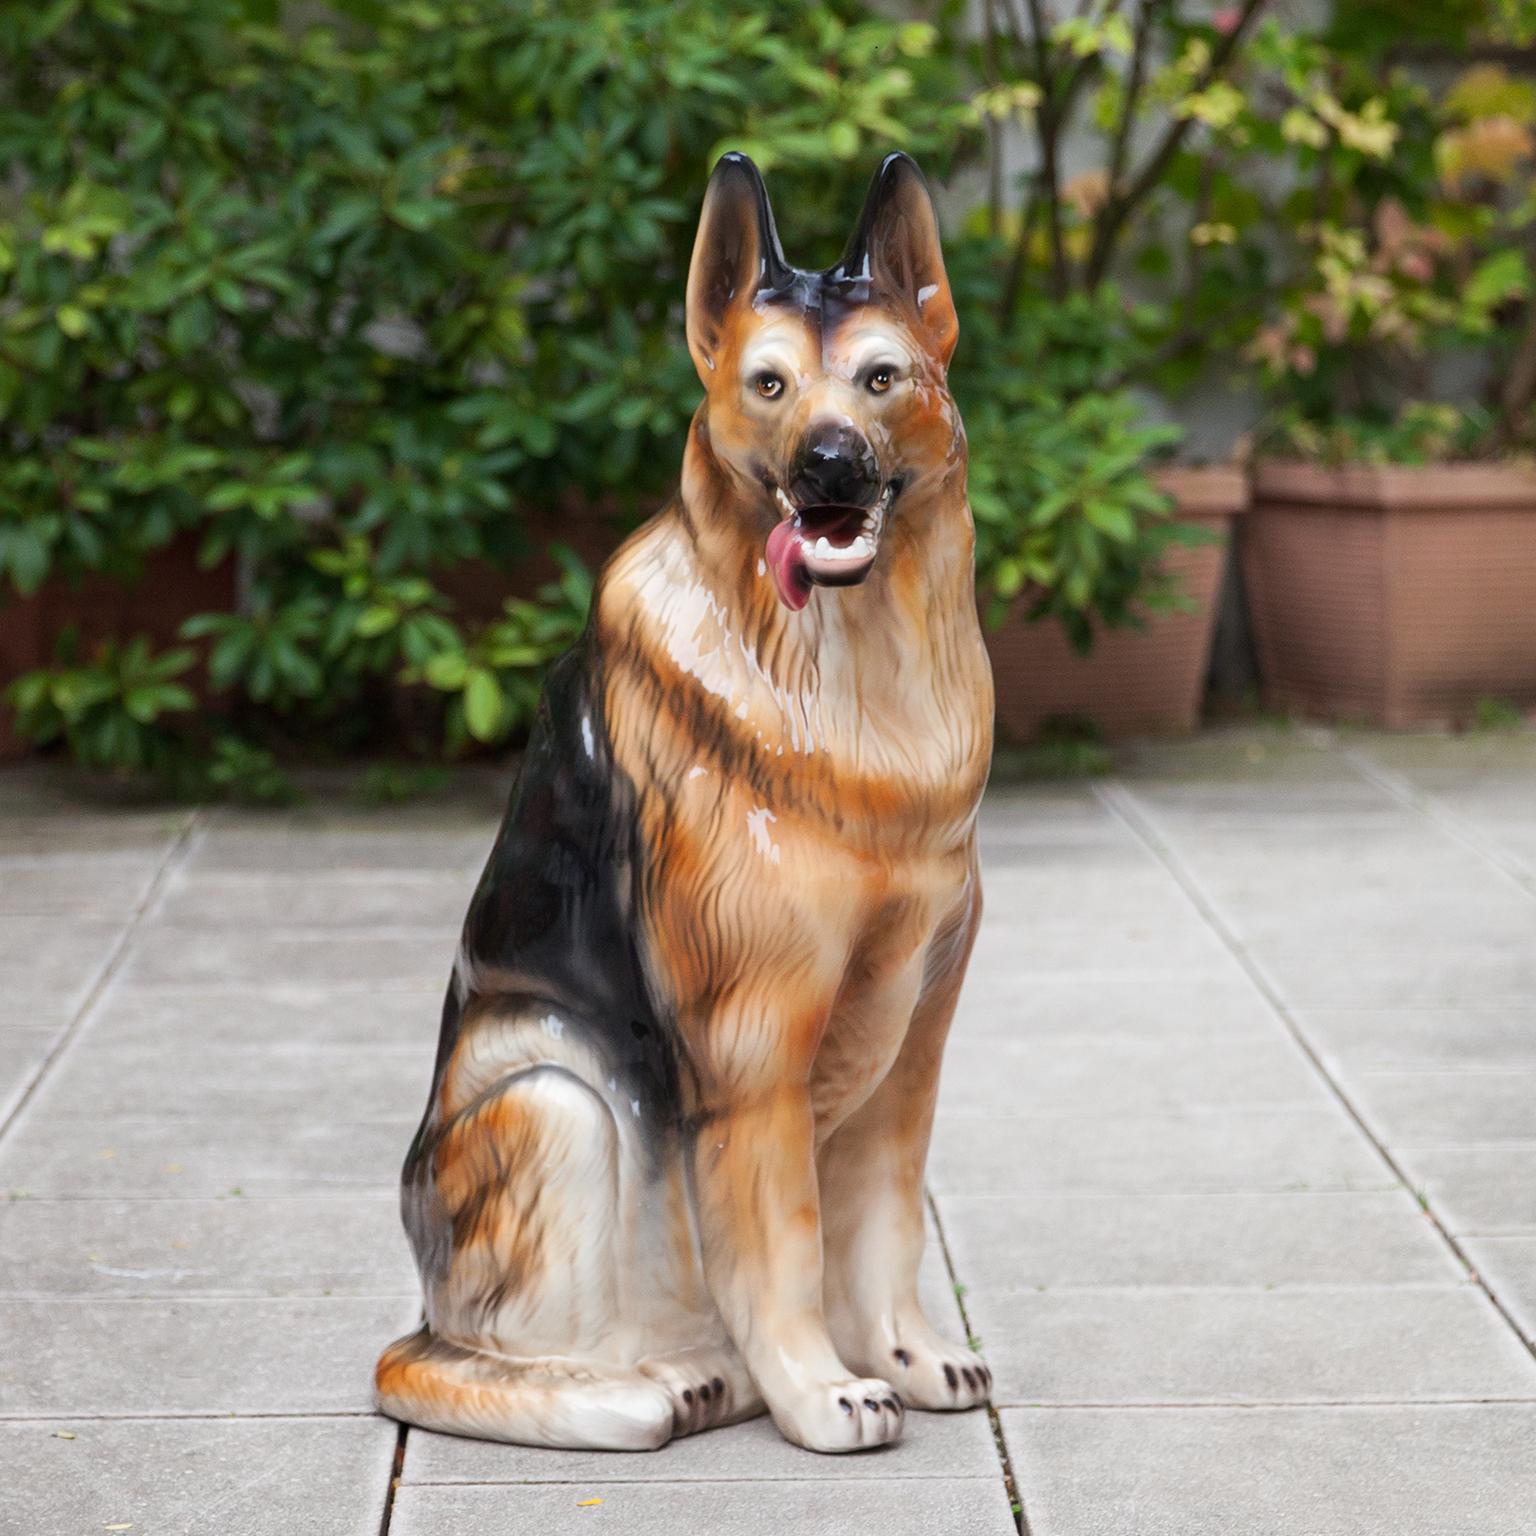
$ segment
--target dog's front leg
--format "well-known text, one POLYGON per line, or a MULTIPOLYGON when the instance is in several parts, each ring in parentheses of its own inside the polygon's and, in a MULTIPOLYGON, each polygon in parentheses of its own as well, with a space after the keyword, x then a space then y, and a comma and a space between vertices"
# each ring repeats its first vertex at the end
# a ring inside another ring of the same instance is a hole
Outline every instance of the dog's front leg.
POLYGON ((980 913, 979 887, 973 886, 965 903, 925 956, 926 986, 913 1009, 901 1050, 883 1082, 857 1112, 834 1131, 818 1159, 826 1254, 826 1300, 833 1337, 842 1354, 856 1369, 885 1371, 909 1406, 925 1409, 965 1409, 985 1401, 991 1391, 991 1371, 972 1349, 947 1341, 928 1321, 918 1300, 918 1270, 925 1243, 923 1179, 938 1090, 940 1062, 980 913))
POLYGON ((706 1279, 728 1329, 766 1401, 776 1425, 787 1438, 813 1451, 840 1452, 875 1446, 898 1439, 904 1422, 901 1400, 885 1379, 855 1379, 840 1359, 828 1333, 822 1309, 822 1249, 814 1148, 814 1123, 807 1083, 803 1079, 737 1091, 702 1124, 696 1145, 696 1194, 706 1279))

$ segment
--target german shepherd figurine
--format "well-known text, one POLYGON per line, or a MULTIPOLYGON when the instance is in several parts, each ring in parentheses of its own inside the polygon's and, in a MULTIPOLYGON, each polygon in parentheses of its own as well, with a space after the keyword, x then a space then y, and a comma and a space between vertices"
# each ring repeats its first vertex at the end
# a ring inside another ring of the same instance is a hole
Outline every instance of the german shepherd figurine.
POLYGON ((992 686, 976 615, 963 429, 945 379, 958 331, 932 204, 915 162, 896 153, 882 163, 845 256, 823 273, 788 266, 756 166, 734 153, 718 162, 707 191, 687 282, 687 342, 707 394, 690 428, 678 497, 623 545, 602 572, 585 638, 551 670, 520 777, 469 911, 444 1013, 431 1099, 403 1170, 403 1214, 424 1281, 426 1325, 382 1354, 376 1388, 385 1413, 436 1430, 542 1446, 638 1450, 768 1411, 787 1439, 818 1452, 852 1451, 896 1440, 906 1407, 965 1410, 986 1400, 991 1376, 975 1353, 944 1340, 922 1314, 915 1289, 924 1236, 923 1180, 941 1056, 980 913, 975 824, 991 748, 992 686))

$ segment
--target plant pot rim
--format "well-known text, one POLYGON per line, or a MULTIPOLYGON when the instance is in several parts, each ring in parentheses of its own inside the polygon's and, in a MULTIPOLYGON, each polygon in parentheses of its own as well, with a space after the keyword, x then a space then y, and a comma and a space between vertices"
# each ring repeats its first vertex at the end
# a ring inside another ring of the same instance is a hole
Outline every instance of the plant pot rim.
POLYGON ((1503 462, 1442 462, 1419 465, 1356 465, 1332 466, 1306 461, 1276 459, 1256 462, 1252 471, 1253 492, 1258 500, 1339 510, 1486 510, 1497 507, 1536 510, 1536 464, 1503 462))
POLYGON ((1149 473, 1157 487, 1176 501, 1178 515, 1234 515, 1248 510, 1251 499, 1250 479, 1244 465, 1232 462, 1218 464, 1154 466, 1149 473))

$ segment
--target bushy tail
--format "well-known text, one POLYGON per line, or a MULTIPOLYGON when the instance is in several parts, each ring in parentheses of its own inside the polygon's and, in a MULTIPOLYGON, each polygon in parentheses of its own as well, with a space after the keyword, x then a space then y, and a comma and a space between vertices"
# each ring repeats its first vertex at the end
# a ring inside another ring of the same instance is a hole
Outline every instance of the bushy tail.
POLYGON ((647 1450, 664 1445, 674 1433, 674 1407, 666 1390, 638 1372, 612 1372, 561 1359, 514 1360, 464 1348, 439 1339, 425 1326, 386 1349, 376 1368, 376 1395, 381 1411, 395 1419, 432 1430, 518 1444, 578 1449, 647 1450))

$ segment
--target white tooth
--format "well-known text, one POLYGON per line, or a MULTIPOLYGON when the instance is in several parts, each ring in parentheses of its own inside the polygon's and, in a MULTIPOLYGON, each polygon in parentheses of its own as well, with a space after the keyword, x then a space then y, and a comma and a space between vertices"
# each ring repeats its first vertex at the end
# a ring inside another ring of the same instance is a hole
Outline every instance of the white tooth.
POLYGON ((860 558, 868 558, 873 552, 872 544, 861 534, 850 546, 850 552, 853 557, 860 558))
POLYGON ((815 540, 814 553, 818 559, 835 558, 833 549, 829 541, 824 535, 815 540))
POLYGON ((787 515, 793 516, 795 509, 782 487, 776 487, 776 496, 781 507, 787 515))

